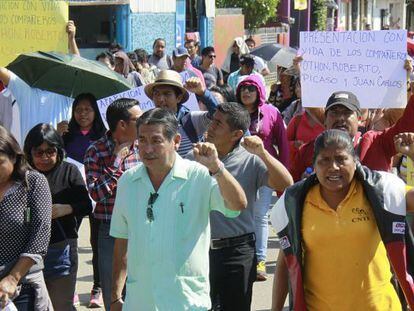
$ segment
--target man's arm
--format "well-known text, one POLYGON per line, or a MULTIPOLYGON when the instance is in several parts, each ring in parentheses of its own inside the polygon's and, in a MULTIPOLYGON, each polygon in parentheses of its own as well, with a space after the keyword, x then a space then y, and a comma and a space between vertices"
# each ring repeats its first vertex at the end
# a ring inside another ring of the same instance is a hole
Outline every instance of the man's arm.
POLYGON ((122 167, 122 163, 128 154, 129 150, 128 146, 133 144, 129 142, 121 145, 116 145, 110 161, 113 165, 107 166, 99 161, 99 152, 95 146, 88 148, 88 149, 85 155, 84 162, 85 171, 87 187, 92 198, 95 202, 99 202, 114 195, 117 187, 118 180, 122 175, 123 172, 122 167))
POLYGON ((223 163, 219 160, 216 148, 212 143, 196 143, 193 150, 195 160, 207 167, 212 174, 216 179, 222 196, 229 210, 239 211, 245 209, 247 206, 247 198, 241 186, 236 180, 225 168, 223 163))
POLYGON ((224 76, 222 70, 219 68, 217 68, 218 72, 217 85, 219 86, 223 86, 224 84, 224 76))
POLYGON ((0 81, 4 84, 2 85, 8 86, 8 85, 10 81, 11 75, 8 69, 4 68, 5 67, 0 67, 0 81))
POLYGON ((280 249, 279 253, 274 274, 273 286, 272 293, 272 306, 271 311, 281 311, 284 306, 288 292, 288 272, 283 251, 280 249))
POLYGON ((128 240, 126 239, 116 238, 114 244, 113 259, 112 278, 112 282, 111 303, 110 310, 113 311, 122 310, 123 301, 122 298, 122 292, 125 284, 127 273, 126 274, 127 264, 127 248, 128 240))
POLYGON ((404 133, 400 133, 394 136, 394 145, 396 152, 405 155, 414 161, 414 132, 408 132, 404 133))
POLYGON ((216 110, 219 103, 217 99, 212 95, 210 91, 203 86, 200 79, 196 77, 192 77, 187 80, 184 86, 190 92, 194 92, 198 100, 205 104, 211 118, 212 114, 213 115, 216 110))
POLYGON ((257 155, 265 164, 268 171, 268 186, 278 191, 282 192, 289 186, 293 184, 293 179, 289 172, 283 164, 272 156, 264 147, 263 142, 258 136, 250 136, 248 137, 244 137, 241 145, 250 153, 257 155))
POLYGON ((69 53, 72 54, 80 56, 80 54, 76 41, 76 27, 73 20, 69 20, 66 27, 66 31, 68 35, 68 43, 69 53))

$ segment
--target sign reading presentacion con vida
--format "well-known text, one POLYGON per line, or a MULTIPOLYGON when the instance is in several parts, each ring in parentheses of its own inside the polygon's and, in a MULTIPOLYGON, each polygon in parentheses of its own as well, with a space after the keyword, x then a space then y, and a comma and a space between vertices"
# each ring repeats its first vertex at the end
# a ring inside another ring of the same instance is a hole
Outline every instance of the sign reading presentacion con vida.
POLYGON ((50 0, 22 0, 18 1, 0 0, 0 66, 5 66, 15 59, 20 53, 31 52, 40 50, 45 51, 56 51, 66 53, 68 49, 67 36, 65 28, 68 20, 68 5, 66 1, 50 0))
POLYGON ((351 91, 357 96, 362 108, 376 108, 387 107, 391 108, 405 107, 407 102, 407 87, 406 82, 407 76, 404 65, 407 55, 407 35, 406 30, 391 30, 387 31, 354 31, 332 32, 300 32, 300 52, 303 56, 301 69, 302 104, 306 107, 324 107, 330 95, 336 91, 351 91))

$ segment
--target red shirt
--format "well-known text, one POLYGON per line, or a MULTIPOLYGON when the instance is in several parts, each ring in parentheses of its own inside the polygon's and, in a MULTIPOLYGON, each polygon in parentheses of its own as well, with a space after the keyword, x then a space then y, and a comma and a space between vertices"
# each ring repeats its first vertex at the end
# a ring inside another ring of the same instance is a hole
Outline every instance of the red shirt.
POLYGON ((299 140, 303 142, 304 144, 314 140, 318 135, 324 131, 323 125, 313 122, 315 124, 311 125, 308 114, 305 111, 303 114, 297 115, 292 118, 288 125, 287 130, 287 135, 289 143, 290 153, 290 163, 293 163, 295 156, 299 149, 295 147, 295 141, 299 140))
POLYGON ((103 220, 111 220, 116 194, 118 180, 126 170, 135 166, 140 162, 138 152, 138 143, 136 140, 130 148, 129 154, 124 158, 120 158, 113 153, 115 146, 110 130, 102 138, 96 141, 87 149, 84 160, 87 185, 91 198, 97 203, 94 212, 94 217, 103 220))
MULTIPOLYGON (((362 164, 373 170, 390 171, 392 166, 392 158, 396 153, 393 140, 395 135, 404 132, 414 132, 414 96, 411 96, 402 116, 395 125, 383 131, 367 131, 359 140, 359 135, 354 138, 354 144, 362 164)), ((301 146, 294 159, 291 166, 290 171, 295 182, 300 180, 307 167, 313 167, 312 162, 314 150, 314 140, 301 146)))

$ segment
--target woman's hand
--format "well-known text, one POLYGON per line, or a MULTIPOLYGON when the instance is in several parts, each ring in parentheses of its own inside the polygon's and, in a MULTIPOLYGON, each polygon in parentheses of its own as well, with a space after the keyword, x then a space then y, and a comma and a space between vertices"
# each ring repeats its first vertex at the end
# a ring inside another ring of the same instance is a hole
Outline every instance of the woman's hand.
POLYGON ((9 275, 7 275, 7 276, 0 280, 0 303, 2 310, 6 306, 10 298, 14 296, 15 293, 17 288, 18 282, 13 276, 9 275))
POLYGON ((73 208, 68 204, 53 204, 52 207, 52 219, 54 219, 68 215, 72 213, 73 212, 73 208))
POLYGON ((68 122, 69 121, 62 121, 57 124, 57 132, 58 132, 60 136, 62 136, 69 131, 68 122))

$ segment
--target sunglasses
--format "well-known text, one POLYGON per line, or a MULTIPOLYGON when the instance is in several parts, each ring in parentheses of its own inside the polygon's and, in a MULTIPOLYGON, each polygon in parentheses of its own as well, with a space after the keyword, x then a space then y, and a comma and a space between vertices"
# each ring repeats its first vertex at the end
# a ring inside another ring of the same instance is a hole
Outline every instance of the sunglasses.
POLYGON ((244 91, 246 90, 251 93, 254 92, 256 92, 256 87, 253 85, 244 85, 240 87, 240 91, 244 91))
POLYGON ((154 219, 153 205, 155 204, 157 197, 158 199, 159 194, 157 193, 150 193, 150 196, 147 203, 146 216, 147 214, 147 220, 150 222, 154 221, 155 217, 154 219))
POLYGON ((44 157, 42 156, 46 154, 47 157, 51 157, 57 154, 57 149, 55 148, 50 148, 46 149, 36 149, 32 151, 33 156, 39 158, 44 157))
POLYGON ((216 55, 208 55, 208 57, 212 59, 216 58, 216 55))

